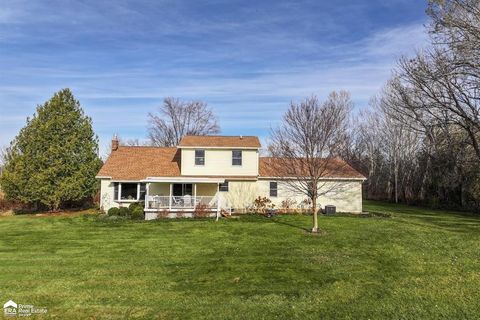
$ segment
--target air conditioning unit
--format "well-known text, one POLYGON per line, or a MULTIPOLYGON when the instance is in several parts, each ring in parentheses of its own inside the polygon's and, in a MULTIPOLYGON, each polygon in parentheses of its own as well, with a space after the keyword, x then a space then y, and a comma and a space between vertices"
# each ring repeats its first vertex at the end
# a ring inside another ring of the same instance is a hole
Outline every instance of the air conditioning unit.
POLYGON ((336 212, 336 207, 332 205, 326 205, 325 208, 325 214, 330 215, 335 214, 336 212))

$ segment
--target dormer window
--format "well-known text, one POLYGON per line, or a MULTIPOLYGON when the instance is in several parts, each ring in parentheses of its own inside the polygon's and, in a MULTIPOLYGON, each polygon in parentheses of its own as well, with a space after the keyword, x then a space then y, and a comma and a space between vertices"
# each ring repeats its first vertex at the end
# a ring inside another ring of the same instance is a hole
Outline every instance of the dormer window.
POLYGON ((197 165, 201 166, 205 165, 205 150, 195 150, 195 165, 197 165))
POLYGON ((242 151, 240 150, 233 150, 232 153, 232 165, 235 166, 241 166, 242 164, 242 151))

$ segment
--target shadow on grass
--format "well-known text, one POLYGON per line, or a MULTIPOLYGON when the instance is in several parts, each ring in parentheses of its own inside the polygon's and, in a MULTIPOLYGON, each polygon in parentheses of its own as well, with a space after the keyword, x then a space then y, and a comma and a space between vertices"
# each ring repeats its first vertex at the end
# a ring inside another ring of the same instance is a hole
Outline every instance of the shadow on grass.
POLYGON ((384 212, 396 213, 403 214, 414 215, 433 216, 442 215, 463 217, 472 218, 480 218, 480 212, 463 211, 458 209, 438 208, 434 208, 426 207, 419 205, 409 205, 401 203, 395 204, 397 203, 379 201, 365 200, 363 204, 365 211, 384 212))
POLYGON ((303 231, 309 233, 311 233, 311 228, 307 228, 299 224, 288 221, 281 221, 277 218, 264 218, 267 220, 272 222, 276 224, 283 225, 294 228, 298 230, 303 231))
POLYGON ((448 216, 422 215, 415 214, 409 217, 420 222, 416 223, 409 219, 408 221, 404 220, 403 222, 411 224, 414 223, 418 225, 424 224, 429 225, 435 227, 439 229, 457 232, 472 233, 479 234, 480 228, 480 218, 476 219, 475 218, 456 215, 448 216))

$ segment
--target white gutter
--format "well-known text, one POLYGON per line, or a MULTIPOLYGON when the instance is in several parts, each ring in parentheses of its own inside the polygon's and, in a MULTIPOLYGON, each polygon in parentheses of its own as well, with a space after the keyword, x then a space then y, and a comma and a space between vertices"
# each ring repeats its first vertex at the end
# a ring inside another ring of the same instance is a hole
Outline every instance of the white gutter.
MULTIPOLYGON (((327 181, 333 180, 352 181, 364 181, 368 179, 364 178, 357 178, 353 177, 349 178, 341 177, 323 177, 318 179, 321 181, 324 180, 329 180, 327 181)), ((278 180, 297 180, 300 178, 298 177, 277 177, 271 176, 269 177, 265 176, 259 176, 258 179, 260 180, 264 179, 265 180, 273 180, 271 179, 278 180)), ((308 177, 302 177, 306 180, 310 178, 308 177)))
POLYGON ((218 149, 237 150, 258 150, 261 148, 259 147, 226 147, 208 146, 177 146, 177 149, 207 149, 205 150, 214 149, 218 149))
POLYGON ((142 182, 179 182, 198 183, 224 183, 225 179, 221 178, 217 178, 187 177, 147 177, 146 179, 139 181, 142 182))

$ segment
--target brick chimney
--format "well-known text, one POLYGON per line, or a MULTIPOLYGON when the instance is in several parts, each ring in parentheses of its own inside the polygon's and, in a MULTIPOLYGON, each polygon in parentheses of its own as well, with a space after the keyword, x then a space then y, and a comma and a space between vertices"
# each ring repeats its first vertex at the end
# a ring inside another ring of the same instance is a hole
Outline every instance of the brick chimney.
POLYGON ((112 139, 111 144, 111 150, 112 152, 117 150, 119 146, 119 141, 117 135, 115 134, 112 139))

